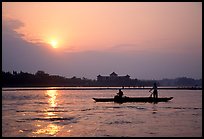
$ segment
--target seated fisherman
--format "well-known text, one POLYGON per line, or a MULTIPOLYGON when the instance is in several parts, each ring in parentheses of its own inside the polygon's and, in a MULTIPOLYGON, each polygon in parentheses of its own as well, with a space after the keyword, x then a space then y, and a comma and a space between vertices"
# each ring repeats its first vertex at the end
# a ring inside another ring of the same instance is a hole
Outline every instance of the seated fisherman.
POLYGON ((117 94, 121 99, 123 95, 123 93, 120 88, 119 91, 117 94))

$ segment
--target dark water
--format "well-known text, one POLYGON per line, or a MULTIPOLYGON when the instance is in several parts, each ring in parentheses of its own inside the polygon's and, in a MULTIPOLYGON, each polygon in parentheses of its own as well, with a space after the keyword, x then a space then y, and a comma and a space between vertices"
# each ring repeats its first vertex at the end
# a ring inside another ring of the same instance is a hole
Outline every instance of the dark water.
MULTIPOLYGON (((162 136, 173 137, 198 137, 202 136, 202 90, 159 90, 159 96, 164 97, 168 97, 173 96, 174 98, 168 102, 161 102, 157 104, 147 103, 126 103, 120 104, 112 102, 102 103, 95 103, 92 99, 92 97, 113 97, 118 90, 36 90, 21 90, 19 91, 2 91, 2 136, 38 137, 39 136, 47 137, 52 136, 59 136, 90 137, 112 136, 123 137, 158 137, 162 136)), ((126 96, 149 96, 149 92, 146 90, 122 90, 126 96)))

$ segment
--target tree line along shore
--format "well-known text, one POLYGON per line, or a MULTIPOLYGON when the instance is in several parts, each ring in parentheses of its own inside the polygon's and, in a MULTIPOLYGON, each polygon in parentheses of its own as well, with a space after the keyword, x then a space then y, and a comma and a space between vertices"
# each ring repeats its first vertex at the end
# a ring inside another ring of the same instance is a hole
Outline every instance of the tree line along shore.
MULTIPOLYGON (((77 88, 80 89, 115 89, 113 88, 108 88, 110 87, 114 87, 118 88, 119 87, 125 89, 147 89, 152 86, 154 82, 156 82, 160 88, 158 89, 202 89, 202 79, 196 79, 184 77, 180 77, 173 79, 151 80, 147 80, 133 79, 129 78, 125 80, 123 80, 119 78, 117 78, 110 80, 103 81, 90 79, 84 77, 82 78, 78 78, 75 76, 68 78, 62 76, 56 75, 50 75, 47 73, 43 71, 38 71, 34 74, 20 71, 20 72, 13 71, 12 73, 8 72, 2 71, 2 87, 54 87, 52 86, 59 87, 96 87, 94 88, 77 88)), ((71 88, 64 88, 65 90, 71 88)))

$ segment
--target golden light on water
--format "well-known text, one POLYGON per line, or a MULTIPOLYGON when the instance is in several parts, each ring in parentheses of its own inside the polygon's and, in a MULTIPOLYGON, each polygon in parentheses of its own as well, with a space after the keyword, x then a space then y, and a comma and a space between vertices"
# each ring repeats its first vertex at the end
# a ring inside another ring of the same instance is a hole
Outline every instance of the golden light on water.
MULTIPOLYGON (((57 118, 55 119, 59 118, 59 117, 55 111, 56 106, 58 105, 57 102, 57 98, 58 94, 57 90, 47 90, 45 93, 46 96, 48 96, 48 100, 47 101, 50 107, 46 108, 45 108, 44 112, 45 116, 44 115, 43 119, 48 119, 48 120, 52 118, 57 118)), ((44 135, 50 135, 55 136, 61 129, 63 127, 52 123, 51 121, 46 127, 44 124, 45 123, 37 123, 35 126, 41 129, 37 129, 34 133, 33 131, 33 134, 41 135, 39 136, 44 135)))
POLYGON ((53 135, 57 134, 60 130, 61 127, 54 124, 50 124, 44 128, 40 129, 39 129, 35 132, 32 133, 36 134, 44 134, 53 135))
POLYGON ((57 102, 56 98, 58 94, 59 93, 55 90, 47 90, 46 94, 50 97, 48 101, 49 105, 52 107, 56 107, 57 106, 57 102))
POLYGON ((50 118, 54 116, 55 116, 56 119, 58 117, 56 113, 53 111, 55 111, 54 108, 58 105, 57 100, 58 93, 57 90, 47 90, 46 95, 48 95, 49 96, 48 103, 51 108, 49 108, 45 110, 47 117, 44 118, 50 118))
POLYGON ((21 133, 25 132, 23 130, 19 130, 20 134, 21 133))

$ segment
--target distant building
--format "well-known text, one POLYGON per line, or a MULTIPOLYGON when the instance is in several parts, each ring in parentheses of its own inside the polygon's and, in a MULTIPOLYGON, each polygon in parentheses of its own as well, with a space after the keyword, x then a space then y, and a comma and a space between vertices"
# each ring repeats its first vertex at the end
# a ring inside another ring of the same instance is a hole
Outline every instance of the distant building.
POLYGON ((114 72, 113 72, 108 76, 104 76, 98 75, 97 77, 97 81, 100 82, 113 82, 114 81, 116 83, 121 83, 125 82, 130 81, 130 76, 129 75, 123 76, 119 76, 114 72))

